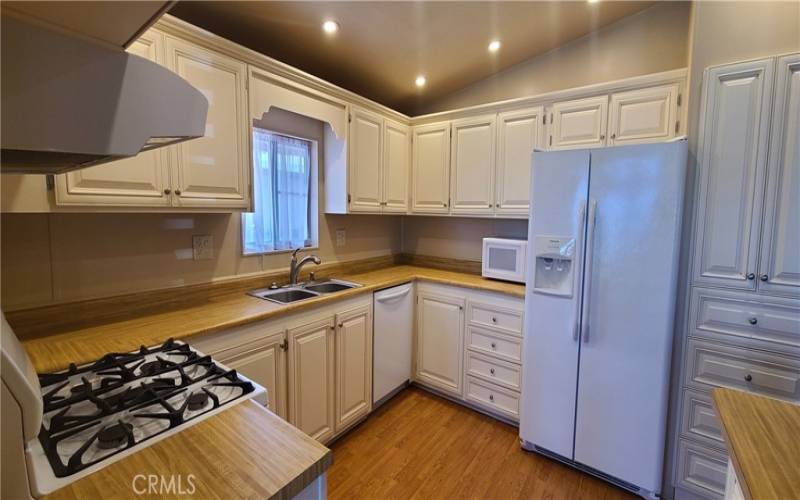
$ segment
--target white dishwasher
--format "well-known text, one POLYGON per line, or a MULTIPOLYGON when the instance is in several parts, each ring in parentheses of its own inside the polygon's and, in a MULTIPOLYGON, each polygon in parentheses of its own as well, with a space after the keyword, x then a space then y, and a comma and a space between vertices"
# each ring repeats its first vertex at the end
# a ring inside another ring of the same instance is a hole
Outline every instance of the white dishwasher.
POLYGON ((405 384, 411 377, 412 336, 413 328, 413 283, 408 283, 374 293, 373 364, 373 403, 381 402, 405 384))

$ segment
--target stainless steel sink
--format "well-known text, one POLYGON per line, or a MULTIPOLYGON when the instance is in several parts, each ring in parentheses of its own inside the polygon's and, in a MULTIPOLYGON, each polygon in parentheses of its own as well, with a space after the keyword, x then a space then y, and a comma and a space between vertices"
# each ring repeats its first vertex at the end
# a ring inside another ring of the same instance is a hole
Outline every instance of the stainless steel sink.
POLYGON ((324 294, 333 293, 361 286, 361 285, 354 283, 338 280, 332 280, 334 279, 325 281, 307 284, 304 287, 304 289, 324 294))
POLYGON ((329 294, 339 292, 345 290, 362 286, 360 284, 334 279, 324 281, 307 283, 303 285, 296 285, 277 288, 267 288, 255 290, 248 292, 249 295, 281 304, 285 304, 314 298, 324 294, 329 294))
POLYGON ((302 289, 298 287, 294 287, 292 288, 264 289, 247 292, 252 296, 279 303, 284 304, 313 298, 319 296, 319 293, 302 289))

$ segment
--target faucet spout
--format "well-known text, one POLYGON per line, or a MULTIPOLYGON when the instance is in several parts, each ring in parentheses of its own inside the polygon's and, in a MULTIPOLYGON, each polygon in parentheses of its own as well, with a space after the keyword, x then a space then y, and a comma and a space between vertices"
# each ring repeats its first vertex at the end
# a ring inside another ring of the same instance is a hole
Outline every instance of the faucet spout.
POLYGON ((315 255, 307 255, 298 262, 297 258, 297 254, 300 249, 299 247, 292 254, 292 258, 290 264, 290 272, 289 277, 290 285, 296 285, 299 273, 303 266, 312 261, 316 265, 321 264, 321 259, 315 255))

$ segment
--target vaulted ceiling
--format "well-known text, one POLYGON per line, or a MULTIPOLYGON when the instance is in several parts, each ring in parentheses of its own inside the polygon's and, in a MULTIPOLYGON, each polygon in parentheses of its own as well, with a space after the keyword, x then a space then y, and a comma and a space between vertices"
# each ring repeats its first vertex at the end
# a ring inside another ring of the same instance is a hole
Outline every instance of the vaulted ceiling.
POLYGON ((342 2, 290 1, 180 1, 169 12, 193 24, 400 111, 410 114, 437 98, 460 89, 515 64, 539 55, 653 5, 653 1, 561 2, 391 2, 369 1, 342 2), (333 35, 322 32, 321 25, 326 20, 334 20, 341 28, 333 35), (502 43, 500 50, 492 54, 487 48, 489 42, 496 39, 502 43), (425 75, 427 82, 422 89, 415 87, 416 75, 425 75))

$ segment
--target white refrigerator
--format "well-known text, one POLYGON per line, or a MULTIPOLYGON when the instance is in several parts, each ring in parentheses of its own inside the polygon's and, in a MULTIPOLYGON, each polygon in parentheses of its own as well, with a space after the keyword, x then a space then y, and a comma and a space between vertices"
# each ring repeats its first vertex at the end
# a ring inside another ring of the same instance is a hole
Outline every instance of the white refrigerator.
POLYGON ((647 497, 661 493, 671 351, 675 307, 682 209, 688 145, 684 139, 673 142, 586 150, 534 152, 526 288, 524 356, 520 430, 521 446, 566 462, 647 497))

